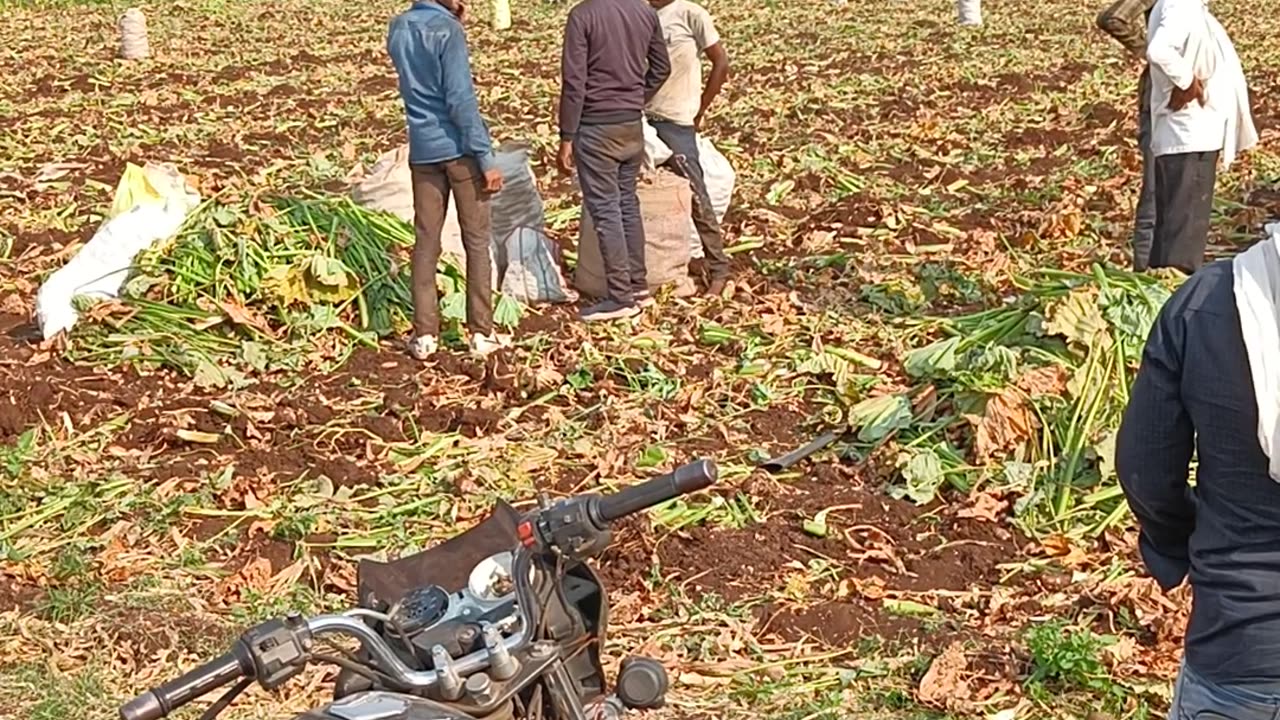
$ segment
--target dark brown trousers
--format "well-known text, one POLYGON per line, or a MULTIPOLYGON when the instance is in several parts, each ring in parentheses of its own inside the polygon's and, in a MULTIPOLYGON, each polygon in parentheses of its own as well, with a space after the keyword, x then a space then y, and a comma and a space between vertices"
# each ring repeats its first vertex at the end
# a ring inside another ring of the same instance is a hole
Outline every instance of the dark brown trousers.
POLYGON ((473 333, 488 335, 493 331, 491 256, 491 223, 489 195, 484 189, 483 176, 475 159, 466 157, 446 162, 411 166, 414 201, 416 238, 412 261, 412 277, 415 337, 427 335, 438 336, 440 331, 440 310, 436 279, 437 266, 442 250, 441 238, 450 195, 454 200, 465 252, 467 300, 466 307, 468 329, 473 333))

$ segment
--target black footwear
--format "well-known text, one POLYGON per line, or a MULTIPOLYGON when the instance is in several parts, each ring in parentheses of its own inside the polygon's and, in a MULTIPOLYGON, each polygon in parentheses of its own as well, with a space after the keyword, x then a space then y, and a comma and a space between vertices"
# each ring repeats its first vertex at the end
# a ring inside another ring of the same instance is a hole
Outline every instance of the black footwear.
POLYGON ((611 300, 605 300, 596 304, 583 309, 580 313, 581 319, 586 322, 595 322, 634 317, 640 313, 640 308, 634 303, 625 305, 611 300))

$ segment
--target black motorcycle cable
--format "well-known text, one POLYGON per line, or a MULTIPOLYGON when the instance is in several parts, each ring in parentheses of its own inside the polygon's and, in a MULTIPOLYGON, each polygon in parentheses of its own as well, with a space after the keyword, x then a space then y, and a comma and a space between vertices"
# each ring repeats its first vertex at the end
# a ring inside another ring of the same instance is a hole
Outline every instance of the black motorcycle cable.
POLYGON ((256 680, 252 677, 245 677, 238 682, 209 707, 200 717, 200 720, 214 720, 241 694, 256 680))
MULTIPOLYGON (((538 598, 539 602, 539 616, 535 622, 536 632, 535 639, 545 637, 546 625, 548 617, 550 601, 556 590, 557 582, 546 583, 545 593, 544 597, 538 598)), ((557 554, 554 578, 559 578, 563 577, 564 567, 564 557, 557 554)))

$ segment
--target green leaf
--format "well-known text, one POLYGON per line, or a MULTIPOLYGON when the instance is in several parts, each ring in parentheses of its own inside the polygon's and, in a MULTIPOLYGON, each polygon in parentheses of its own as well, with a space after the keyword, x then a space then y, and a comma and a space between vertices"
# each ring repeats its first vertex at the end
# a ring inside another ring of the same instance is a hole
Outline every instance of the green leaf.
POLYGON ((523 307, 517 300, 504 294, 499 294, 494 313, 494 322, 498 325, 509 328, 514 327, 518 325, 523 315, 523 307))
POLYGON ((445 295, 441 302, 441 319, 461 322, 466 320, 466 296, 464 292, 453 292, 445 295))
POLYGON ((884 599, 883 604, 886 611, 892 614, 904 617, 928 618, 937 616, 941 613, 937 608, 917 602, 906 600, 884 599))
POLYGON ((852 407, 849 412, 849 426, 858 428, 857 439, 863 442, 878 442, 898 430, 908 427, 912 420, 912 410, 910 402, 905 395, 886 395, 865 400, 852 407))
POLYGON ((223 370, 206 359, 200 359, 193 374, 193 381, 199 387, 205 390, 225 388, 229 383, 229 379, 223 370))
POLYGON ((1117 433, 1114 429, 1106 433, 1093 448, 1098 458, 1098 468, 1102 480, 1107 480, 1115 475, 1115 461, 1117 433))
POLYGON ((593 373, 588 368, 579 368, 566 376, 566 383, 575 390, 582 390, 592 385, 594 381, 593 373))
POLYGON ((668 457, 667 453, 664 448, 659 445, 651 445, 644 449, 636 463, 636 468, 649 468, 658 467, 666 464, 668 457))
POLYGON ((1101 312, 1096 291, 1087 288, 1073 290, 1068 296, 1051 304, 1047 309, 1048 321, 1045 326, 1045 333, 1052 335, 1059 335, 1082 345, 1091 346, 1096 341, 1104 342, 1109 339, 1108 326, 1101 312))
POLYGON ((345 265, 339 259, 318 254, 311 257, 309 270, 312 278, 320 284, 332 287, 343 287, 348 281, 348 275, 345 265))
POLYGON ((766 195, 766 199, 769 204, 775 206, 780 205, 785 198, 795 188, 795 180, 787 179, 776 182, 772 185, 766 195))
POLYGON ((908 374, 917 378, 945 376, 956 369, 958 360, 958 352, 963 339, 958 336, 938 341, 924 347, 908 352, 903 361, 903 367, 908 374))
POLYGON ((806 533, 819 538, 826 538, 829 534, 829 528, 826 519, 831 509, 827 508, 818 512, 812 520, 806 520, 803 524, 803 529, 806 533))
POLYGON ((889 490, 890 495, 896 499, 907 499, 918 505, 925 505, 936 499, 937 493, 946 478, 942 460, 934 448, 912 453, 903 453, 899 458, 899 468, 904 484, 891 486, 889 490))
POLYGON ((1002 473, 1006 484, 1011 487, 1030 488, 1035 476, 1035 469, 1032 464, 1024 462, 1008 462, 1003 468, 1002 473))
POLYGON ((240 352, 242 360, 250 367, 259 372, 265 372, 269 366, 269 358, 266 346, 260 343, 251 341, 246 341, 241 344, 240 352))

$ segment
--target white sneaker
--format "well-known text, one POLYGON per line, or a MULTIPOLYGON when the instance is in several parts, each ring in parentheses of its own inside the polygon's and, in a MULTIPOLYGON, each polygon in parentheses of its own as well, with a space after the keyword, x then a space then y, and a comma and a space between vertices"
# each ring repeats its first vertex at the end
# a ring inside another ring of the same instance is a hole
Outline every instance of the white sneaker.
POLYGON ((425 361, 438 350, 438 340, 435 336, 425 335, 410 340, 408 344, 408 353, 415 359, 421 361, 425 361))
POLYGON ((511 336, 495 333, 490 335, 475 334, 471 336, 469 343, 471 352, 476 355, 481 356, 486 356, 500 349, 510 347, 512 340, 511 336))

